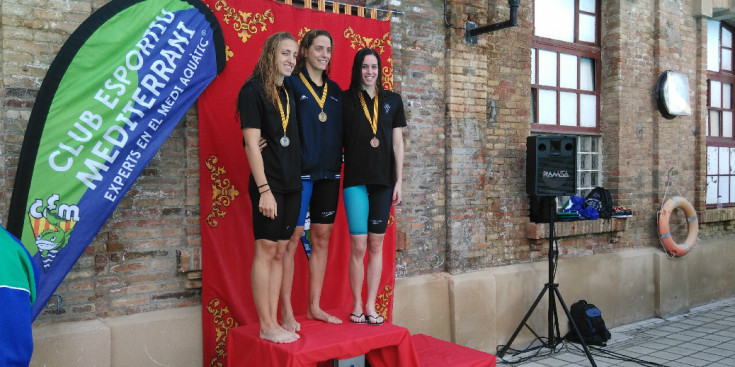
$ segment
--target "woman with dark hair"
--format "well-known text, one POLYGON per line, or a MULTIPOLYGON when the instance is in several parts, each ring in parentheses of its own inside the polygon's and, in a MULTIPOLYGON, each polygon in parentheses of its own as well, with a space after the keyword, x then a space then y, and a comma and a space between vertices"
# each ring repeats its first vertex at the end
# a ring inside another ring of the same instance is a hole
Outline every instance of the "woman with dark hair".
POLYGON ((337 83, 327 78, 334 45, 331 36, 327 31, 316 29, 306 33, 301 41, 296 67, 292 76, 288 77, 285 81, 292 89, 296 98, 296 114, 301 136, 301 176, 303 188, 301 199, 301 208, 296 229, 289 242, 284 259, 284 271, 281 292, 281 325, 289 331, 299 331, 300 325, 296 322, 291 304, 291 294, 294 270, 294 255, 304 231, 307 210, 310 214, 310 228, 311 250, 308 263, 309 271, 309 286, 307 318, 340 325, 342 320, 323 311, 320 306, 320 299, 326 271, 330 236, 334 225, 339 197, 340 178, 342 162, 342 112, 341 89, 337 83))
POLYGON ((280 326, 277 321, 278 298, 282 280, 284 252, 295 227, 299 212, 301 187, 300 172, 300 143, 298 125, 292 112, 295 108, 292 92, 284 84, 284 78, 290 76, 296 62, 298 45, 291 33, 279 32, 268 37, 264 43, 260 57, 251 76, 246 81, 239 92, 237 110, 240 120, 248 162, 250 167, 249 195, 252 203, 253 231, 255 239, 254 256, 251 271, 251 286, 256 310, 260 325, 260 338, 277 343, 288 343, 296 341, 299 337, 295 332, 289 331, 280 326), (261 150, 259 142, 262 137, 267 143, 261 150))
POLYGON ((378 53, 372 49, 360 49, 354 58, 350 88, 343 95, 344 123, 344 163, 343 194, 351 241, 351 253, 349 263, 349 275, 353 298, 353 309, 349 320, 354 323, 366 323, 370 325, 382 325, 385 319, 374 309, 382 270, 382 249, 391 207, 400 203, 404 147, 402 129, 407 125, 401 95, 382 89, 381 61, 378 53), (366 251, 369 255, 367 266, 367 297, 363 310, 362 290, 365 273, 363 262, 366 251))

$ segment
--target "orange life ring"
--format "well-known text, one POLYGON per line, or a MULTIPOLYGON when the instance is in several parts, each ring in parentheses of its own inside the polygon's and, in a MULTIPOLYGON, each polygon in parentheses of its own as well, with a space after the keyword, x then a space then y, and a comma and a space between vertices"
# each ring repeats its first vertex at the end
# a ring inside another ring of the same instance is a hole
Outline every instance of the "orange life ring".
POLYGON ((689 253, 693 248, 696 243, 698 234, 698 218, 695 210, 689 201, 685 197, 676 196, 667 200, 664 204, 659 214, 658 225, 658 230, 659 238, 662 244, 668 252, 675 256, 683 256, 689 253), (687 217, 688 227, 688 231, 686 239, 684 243, 680 245, 673 241, 669 228, 669 222, 671 214, 676 207, 682 209, 687 217))

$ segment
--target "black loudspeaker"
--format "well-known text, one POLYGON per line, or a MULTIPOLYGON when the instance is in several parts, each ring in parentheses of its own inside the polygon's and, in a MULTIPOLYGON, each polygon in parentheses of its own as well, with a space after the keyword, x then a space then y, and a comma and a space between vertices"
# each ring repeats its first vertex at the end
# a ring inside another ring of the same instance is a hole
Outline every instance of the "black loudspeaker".
POLYGON ((531 222, 538 223, 549 223, 552 213, 556 213, 556 201, 555 197, 544 196, 540 196, 530 195, 530 218, 531 222))
POLYGON ((527 140, 526 193, 533 196, 570 196, 576 194, 576 180, 577 136, 529 136, 527 140))

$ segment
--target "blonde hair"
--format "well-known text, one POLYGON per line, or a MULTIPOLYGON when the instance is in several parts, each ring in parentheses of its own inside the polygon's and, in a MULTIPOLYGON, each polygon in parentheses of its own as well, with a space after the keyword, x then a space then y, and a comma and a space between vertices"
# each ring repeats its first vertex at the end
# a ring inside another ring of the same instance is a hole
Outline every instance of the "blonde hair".
POLYGON ((276 105, 279 103, 278 95, 276 89, 271 86, 275 86, 278 73, 278 68, 276 62, 276 55, 281 41, 288 40, 296 41, 292 34, 285 32, 277 32, 267 38, 263 45, 260 57, 256 65, 252 74, 247 80, 257 78, 262 85, 268 100, 271 104, 276 105))

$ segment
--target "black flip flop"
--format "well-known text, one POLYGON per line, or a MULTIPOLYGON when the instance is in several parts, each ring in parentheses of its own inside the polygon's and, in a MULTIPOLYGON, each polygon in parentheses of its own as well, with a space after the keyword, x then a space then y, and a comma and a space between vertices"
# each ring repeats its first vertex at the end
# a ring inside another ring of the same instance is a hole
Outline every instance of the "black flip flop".
POLYGON ((383 325, 384 323, 384 319, 379 315, 375 316, 369 315, 367 317, 367 324, 372 326, 376 326, 383 325))
POLYGON ((359 324, 365 324, 368 322, 366 321, 357 321, 359 322, 353 321, 353 317, 359 320, 361 319, 365 320, 365 314, 363 313, 359 315, 357 315, 353 313, 351 313, 350 316, 350 320, 352 323, 359 324))

